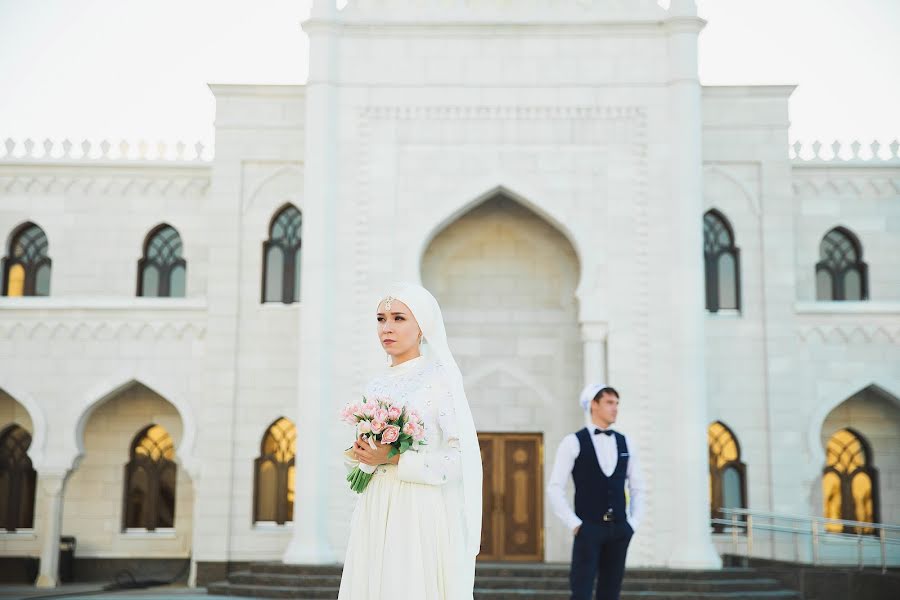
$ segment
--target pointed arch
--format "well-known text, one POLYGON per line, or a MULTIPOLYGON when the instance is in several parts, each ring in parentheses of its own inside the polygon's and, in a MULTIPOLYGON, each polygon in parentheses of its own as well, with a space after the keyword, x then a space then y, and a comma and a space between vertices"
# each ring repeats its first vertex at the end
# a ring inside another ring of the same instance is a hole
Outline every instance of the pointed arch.
MULTIPOLYGON (((715 421, 708 426, 708 438, 711 517, 715 519, 726 518, 720 509, 727 508, 747 508, 746 466, 741 457, 741 449, 737 438, 731 429, 721 421, 715 421)), ((714 532, 723 532, 727 526, 717 522, 713 527, 714 532)))
POLYGON ((815 268, 816 276, 816 298, 821 301, 868 300, 868 267, 863 258, 863 247, 858 237, 846 227, 838 226, 827 232, 820 242, 819 257, 820 259, 815 268))
MULTIPOLYGON (((823 514, 826 518, 875 523, 880 523, 879 474, 874 465, 874 457, 870 443, 860 432, 850 427, 845 427, 835 432, 830 436, 826 445, 826 461, 822 475, 823 501, 823 514)), ((875 533, 874 528, 862 528, 836 524, 826 524, 826 530, 849 533, 875 533)))
POLYGON ((20 225, 14 229, 9 239, 2 262, 2 296, 49 296, 52 261, 49 255, 49 240, 43 229, 30 221, 20 225))
POLYGON ((717 312, 721 309, 740 310, 741 305, 740 249, 736 246, 734 231, 729 221, 722 212, 716 209, 710 209, 704 215, 704 253, 706 292, 706 307, 709 312, 717 312))
POLYGON ((270 173, 266 175, 253 187, 251 192, 246 195, 241 212, 245 213, 254 205, 261 196, 271 194, 288 203, 302 207, 301 199, 303 180, 303 173, 297 164, 283 164, 270 173))
POLYGON ((6 394, 15 402, 21 405, 27 413, 31 421, 31 440, 28 450, 28 454, 33 464, 39 469, 44 459, 44 452, 47 436, 47 421, 43 411, 38 403, 28 394, 7 380, 2 380, 0 384, 0 391, 6 394))
MULTIPOLYGON (((433 241, 446 229, 466 214, 489 201, 498 197, 507 198, 514 201, 536 215, 560 233, 570 244, 578 260, 579 265, 583 264, 582 255, 577 239, 566 225, 543 207, 532 201, 526 196, 515 191, 509 187, 502 185, 496 185, 480 193, 477 192, 471 195, 473 199, 445 214, 435 224, 422 239, 419 245, 418 264, 421 265, 425 255, 433 241)), ((581 277, 579 268, 579 287, 581 277)))
POLYGON ((14 422, 0 431, 0 530, 13 531, 20 529, 32 529, 34 522, 37 474, 28 453, 32 438, 31 434, 24 428, 14 422))
POLYGON ((84 440, 85 427, 95 411, 105 403, 133 386, 138 385, 145 387, 173 406, 180 417, 182 429, 181 439, 176 448, 175 459, 193 479, 199 475, 199 464, 195 455, 195 446, 197 423, 193 410, 189 402, 165 381, 160 377, 145 373, 135 373, 126 371, 93 387, 81 400, 74 432, 73 445, 70 450, 72 464, 76 464, 85 451, 84 440))
MULTIPOLYGON (((433 276, 442 270, 441 265, 452 257, 457 257, 467 262, 473 269, 468 276, 479 277, 482 262, 468 256, 474 244, 480 245, 483 251, 504 265, 504 282, 493 278, 485 279, 483 284, 509 287, 511 278, 520 284, 526 280, 522 276, 526 269, 538 269, 531 275, 540 275, 559 284, 543 286, 540 293, 546 296, 545 301, 564 307, 574 304, 581 275, 581 264, 570 237, 528 204, 504 191, 499 191, 480 199, 466 210, 457 214, 453 221, 431 232, 431 241, 419 261, 420 276, 427 285, 437 285, 424 279, 425 271, 433 276), (558 260, 556 268, 549 266, 548 260, 558 260), (493 230, 502 234, 493 236, 493 230)), ((524 298, 524 294, 503 294, 510 302, 524 298)))
POLYGON ((854 380, 833 385, 822 390, 816 400, 814 410, 809 419, 807 433, 807 448, 814 464, 822 464, 826 461, 826 457, 821 438, 823 428, 829 415, 837 408, 849 399, 859 395, 865 391, 870 390, 889 400, 893 405, 900 409, 900 382, 882 373, 883 376, 854 378, 854 380))
POLYGON ((704 172, 706 176, 715 176, 719 177, 735 188, 744 198, 747 203, 748 207, 753 214, 758 216, 760 214, 759 201, 756 194, 751 190, 747 184, 734 173, 718 164, 712 164, 705 167, 704 172))
POLYGON ((122 531, 137 529, 150 531, 174 528, 175 518, 177 470, 174 444, 168 432, 161 425, 151 424, 138 431, 132 441, 129 453, 129 461, 125 466, 122 531))
POLYGON ((296 429, 294 423, 286 417, 280 417, 270 424, 262 438, 260 446, 260 455, 254 460, 254 478, 253 523, 272 522, 282 525, 293 520, 295 485, 296 429))
POLYGON ((291 203, 286 203, 274 215, 269 224, 268 239, 263 242, 263 263, 261 293, 263 302, 279 302, 289 304, 300 301, 302 230, 302 212, 291 203))
POLYGON ((175 228, 165 222, 153 228, 147 235, 143 244, 142 256, 138 262, 137 296, 158 297, 184 297, 186 293, 186 262, 183 256, 183 246, 181 236, 175 228))

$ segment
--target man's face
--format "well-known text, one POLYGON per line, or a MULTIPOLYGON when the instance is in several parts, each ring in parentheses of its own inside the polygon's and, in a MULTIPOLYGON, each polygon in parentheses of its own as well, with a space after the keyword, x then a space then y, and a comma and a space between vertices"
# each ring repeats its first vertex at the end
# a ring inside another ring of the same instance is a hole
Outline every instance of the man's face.
POLYGON ((611 424, 616 421, 618 409, 619 399, 614 395, 608 392, 604 392, 599 399, 592 402, 592 416, 598 418, 607 423, 611 424))

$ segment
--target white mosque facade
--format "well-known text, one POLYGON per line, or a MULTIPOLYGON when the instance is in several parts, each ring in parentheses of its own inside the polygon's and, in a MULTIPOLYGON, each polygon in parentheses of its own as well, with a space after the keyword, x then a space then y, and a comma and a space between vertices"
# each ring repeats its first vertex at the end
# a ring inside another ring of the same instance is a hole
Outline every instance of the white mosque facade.
POLYGON ((242 561, 341 562, 353 503, 339 454, 353 434, 337 420, 340 406, 359 395, 369 374, 384 363, 372 327, 375 302, 388 281, 421 280, 444 307, 451 344, 463 371, 485 459, 484 560, 567 562, 571 539, 542 497, 558 441, 583 423, 576 397, 585 380, 604 380, 621 391, 620 428, 634 442, 649 483, 647 515, 631 546, 629 565, 716 568, 733 538, 710 527, 711 506, 900 524, 900 163, 897 146, 788 148, 790 86, 701 86, 697 74, 697 40, 704 24, 690 0, 673 0, 668 10, 651 1, 352 0, 340 11, 318 0, 303 27, 310 44, 309 80, 297 86, 210 85, 216 104, 214 159, 200 148, 8 143, 0 160, 0 226, 3 279, 0 325, 0 565, 39 559, 38 585, 55 585, 58 536, 74 535, 79 562, 182 561, 195 582, 205 583, 242 561))

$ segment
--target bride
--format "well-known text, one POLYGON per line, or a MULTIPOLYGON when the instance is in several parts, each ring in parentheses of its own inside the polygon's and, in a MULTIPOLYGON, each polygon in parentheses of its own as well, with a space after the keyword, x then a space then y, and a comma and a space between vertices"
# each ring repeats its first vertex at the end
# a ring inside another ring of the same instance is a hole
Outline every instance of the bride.
POLYGON ((376 451, 356 440, 352 450, 353 460, 377 467, 370 483, 359 497, 351 521, 351 529, 338 600, 382 600, 388 598, 415 600, 472 600, 476 557, 480 546, 482 507, 482 464, 476 432, 458 366, 450 352, 440 307, 434 297, 423 287, 403 282, 390 287, 377 306, 377 335, 392 364, 371 380, 366 389, 366 398, 387 397, 420 413, 425 424, 426 445, 387 459, 390 446, 378 444, 376 451))

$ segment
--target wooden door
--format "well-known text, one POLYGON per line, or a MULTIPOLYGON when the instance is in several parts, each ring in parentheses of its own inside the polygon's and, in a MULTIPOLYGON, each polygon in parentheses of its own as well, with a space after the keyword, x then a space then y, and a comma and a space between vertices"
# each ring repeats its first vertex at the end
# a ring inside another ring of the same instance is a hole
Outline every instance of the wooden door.
POLYGON ((484 561, 543 561, 543 456, 542 433, 479 433, 484 473, 483 494, 483 520, 481 553, 478 558, 484 561))

